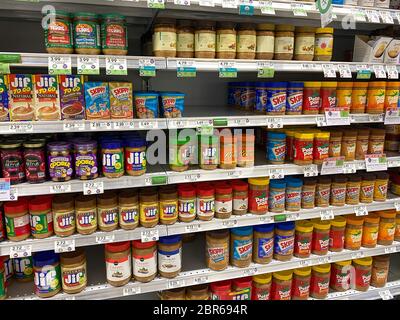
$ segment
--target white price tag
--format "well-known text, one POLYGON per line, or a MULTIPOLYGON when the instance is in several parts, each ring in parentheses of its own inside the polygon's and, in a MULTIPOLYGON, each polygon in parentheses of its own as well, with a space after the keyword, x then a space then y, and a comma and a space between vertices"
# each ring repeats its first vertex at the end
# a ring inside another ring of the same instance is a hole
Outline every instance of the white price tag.
POLYGON ((340 65, 338 66, 340 78, 352 78, 351 70, 349 65, 347 65, 343 64, 345 65, 340 65))
POLYGON ((366 169, 367 172, 376 171, 387 171, 387 161, 386 154, 372 154, 370 155, 365 155, 365 159, 366 169))
POLYGON ((266 224, 274 223, 274 217, 268 216, 261 216, 259 219, 259 223, 266 224))
POLYGON ((380 20, 378 12, 373 10, 365 10, 365 12, 369 21, 372 23, 380 23, 380 20))
POLYGON ((384 120, 384 115, 382 114, 370 114, 368 115, 369 117, 369 122, 383 122, 384 120))
POLYGON ((199 0, 199 4, 200 6, 213 7, 215 6, 214 0, 199 0))
POLYGON ((127 60, 126 58, 114 57, 106 57, 106 75, 126 75, 128 74, 127 69, 127 60))
POLYGON ((386 74, 385 69, 383 65, 373 65, 373 70, 376 78, 379 79, 386 79, 386 74))
POLYGON ((351 257, 353 258, 351 259, 359 259, 364 257, 365 256, 363 251, 358 251, 353 253, 352 253, 351 257))
POLYGON ((396 253, 396 247, 389 247, 384 249, 385 253, 385 254, 389 254, 396 253))
POLYGON ((83 191, 84 195, 93 195, 100 194, 104 193, 104 182, 102 181, 100 182, 94 181, 83 182, 83 191))
POLYGON ((356 10, 352 10, 353 15, 356 22, 366 22, 366 18, 365 13, 363 9, 360 9, 356 10))
POLYGON ((131 287, 123 288, 122 296, 123 294, 123 296, 127 296, 139 294, 141 293, 141 289, 139 285, 138 287, 131 287))
POLYGON ((96 240, 95 238, 96 243, 102 244, 103 243, 107 243, 114 242, 115 238, 115 235, 113 234, 109 234, 111 235, 106 235, 96 236, 96 240))
POLYGON ((31 123, 10 123, 8 127, 8 131, 12 133, 29 133, 33 132, 33 124, 31 123))
POLYGON ((330 220, 334 219, 334 214, 333 210, 329 209, 325 210, 321 210, 320 212, 320 216, 321 220, 330 220))
POLYGON ((388 158, 388 167, 400 167, 400 159, 392 158, 393 159, 388 158))
POLYGON ((167 283, 168 290, 169 289, 171 289, 185 286, 185 280, 181 279, 183 280, 169 280, 167 283))
POLYGON ((304 63, 301 65, 301 69, 305 71, 316 71, 320 70, 320 65, 319 65, 312 63, 304 63))
POLYGON ((17 201, 18 199, 18 189, 16 188, 12 188, 14 187, 10 188, 10 195, 9 200, 12 201, 17 201))
POLYGON ((54 249, 55 253, 59 253, 70 252, 75 251, 75 239, 71 239, 73 240, 56 240, 54 243, 54 249))
POLYGON ((296 221, 300 219, 300 214, 298 211, 297 213, 287 214, 286 217, 286 221, 296 221))
POLYGON ((254 268, 250 268, 246 270, 245 269, 243 273, 244 275, 245 276, 251 276, 256 274, 257 273, 257 269, 255 266, 254 268))
POLYGON ((284 174, 284 169, 270 169, 270 171, 269 175, 270 179, 284 179, 285 175, 284 174))
POLYGON ((176 5, 189 6, 190 6, 191 2, 190 0, 174 0, 174 4, 176 5))
POLYGON ((400 113, 399 109, 388 109, 390 110, 386 110, 384 121, 384 124, 400 124, 400 113))
POLYGON ((388 79, 397 79, 399 78, 399 74, 396 65, 387 65, 386 68, 388 79))
POLYGON ((152 184, 152 178, 145 178, 144 181, 144 185, 147 186, 151 186, 152 184))
POLYGON ((318 127, 324 126, 328 126, 327 125, 326 117, 324 116, 316 116, 316 122, 318 127))
POLYGON ((311 265, 311 261, 309 260, 302 260, 300 261, 299 262, 299 267, 306 267, 311 265))
POLYGON ((232 8, 236 9, 238 5, 238 1, 236 0, 222 0, 222 8, 232 8))
POLYGON ((329 108, 325 110, 325 115, 326 121, 328 126, 345 125, 350 125, 350 119, 349 112, 345 110, 341 110, 340 108, 329 108))
POLYGON ((72 64, 71 60, 71 56, 67 55, 58 55, 54 56, 49 56, 48 59, 48 73, 51 75, 67 75, 71 74, 71 68, 72 64))
POLYGON ((312 165, 303 166, 303 169, 304 177, 310 177, 317 176, 318 174, 318 166, 315 164, 310 164, 312 165))
POLYGON ((394 206, 396 210, 396 211, 400 211, 400 202, 394 202, 394 206))
POLYGON ((292 11, 295 17, 296 16, 307 16, 307 12, 306 12, 304 4, 299 3, 299 4, 292 3, 291 6, 292 11))
POLYGON ((237 118, 239 119, 234 119, 233 121, 233 125, 236 126, 248 126, 250 122, 249 118, 237 118))
POLYGON ((228 171, 225 173, 227 173, 227 177, 230 178, 237 178, 241 176, 242 175, 242 171, 241 170, 237 170, 238 169, 234 170, 228 171))
POLYGON ((318 258, 318 264, 323 264, 330 263, 331 261, 331 257, 327 256, 328 257, 324 257, 318 258))
POLYGON ((115 130, 121 130, 134 129, 135 123, 134 121, 118 121, 113 123, 113 126, 115 130))
POLYGON ((394 24, 394 20, 390 12, 388 11, 380 11, 379 14, 381 18, 383 23, 388 24, 394 24))
POLYGON ((321 170, 321 175, 338 174, 342 174, 343 172, 344 161, 344 157, 332 157, 330 158, 324 159, 321 170))
POLYGON ((6 201, 10 200, 11 192, 10 178, 0 178, 0 201, 6 201))
POLYGON ((343 166, 343 173, 346 174, 356 173, 356 164, 352 162, 345 162, 343 166))
POLYGON ((168 126, 170 129, 179 128, 184 128, 188 125, 188 121, 184 120, 168 120, 168 126))
POLYGON ((207 283, 208 281, 208 276, 201 276, 194 279, 195 284, 200 284, 207 283))
POLYGON ((325 79, 326 78, 336 78, 336 69, 335 65, 331 64, 323 64, 322 67, 325 79))
POLYGON ((394 298, 391 292, 389 291, 391 290, 382 290, 384 291, 379 291, 379 296, 380 296, 382 300, 390 300, 394 299, 394 298))
POLYGON ((154 129, 158 128, 158 124, 157 121, 147 120, 143 120, 139 122, 139 129, 154 129))
POLYGON ((141 241, 144 242, 158 241, 159 239, 159 232, 156 228, 156 230, 146 230, 141 232, 141 241))
POLYGON ((190 224, 185 226, 185 229, 186 233, 197 232, 201 231, 201 224, 197 223, 198 224, 190 224))
POLYGON ((50 186, 50 193, 67 193, 71 192, 72 189, 71 184, 55 184, 50 186))
POLYGON ((63 123, 63 130, 66 131, 81 131, 85 130, 85 123, 81 122, 65 122, 67 123, 63 123))
POLYGON ((93 121, 91 122, 90 123, 90 129, 93 130, 110 130, 112 129, 112 125, 111 121, 105 121, 107 122, 99 121, 93 121))
POLYGON ((274 11, 272 0, 268 0, 270 1, 260 1, 259 4, 261 11, 262 14, 275 15, 275 9, 274 11))
POLYGON ((354 212, 356 215, 357 216, 364 216, 368 215, 368 210, 366 206, 365 205, 361 205, 359 206, 355 206, 354 208, 354 212))
POLYGON ((269 118, 269 117, 265 120, 267 120, 267 127, 270 129, 278 129, 283 128, 283 118, 277 117, 269 118))
POLYGON ((21 258, 28 257, 32 255, 32 246, 30 245, 14 245, 16 246, 12 246, 11 245, 9 254, 10 258, 21 258))
POLYGON ((199 180, 201 176, 201 174, 187 174, 184 176, 184 180, 188 182, 195 182, 199 180))
POLYGON ((99 56, 78 56, 77 59, 77 72, 78 74, 87 75, 96 75, 100 74, 99 60, 99 56))
POLYGON ((233 219, 234 220, 229 219, 229 220, 222 221, 221 225, 222 225, 223 228, 228 228, 235 227, 237 224, 237 220, 233 219))

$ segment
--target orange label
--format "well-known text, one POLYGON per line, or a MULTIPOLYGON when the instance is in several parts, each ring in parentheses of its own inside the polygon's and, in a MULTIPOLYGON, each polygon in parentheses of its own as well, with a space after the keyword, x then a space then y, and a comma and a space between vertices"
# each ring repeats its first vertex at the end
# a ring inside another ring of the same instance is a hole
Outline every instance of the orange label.
POLYGON ((352 96, 352 104, 351 109, 354 110, 361 110, 364 112, 366 106, 367 96, 367 88, 358 89, 354 89, 353 87, 352 96))
POLYGON ((386 109, 384 110, 393 109, 397 109, 399 98, 399 89, 390 88, 392 89, 386 89, 384 108, 386 109))
POLYGON ((337 102, 337 107, 340 108, 348 108, 350 111, 350 109, 352 105, 352 90, 351 88, 349 89, 338 89, 337 92, 337 98, 336 96, 337 102))
POLYGON ((347 248, 359 247, 361 246, 362 236, 362 230, 355 229, 351 229, 347 228, 345 234, 345 244, 347 248))
POLYGON ((368 91, 367 106, 367 110, 373 110, 378 111, 383 113, 385 98, 385 89, 379 88, 370 88, 368 91))
POLYGON ((366 245, 373 246, 377 244, 378 234, 378 230, 379 230, 378 226, 364 226, 363 230, 362 239, 362 245, 364 246, 366 245))
POLYGON ((393 241, 394 239, 395 231, 396 227, 395 223, 389 222, 381 222, 379 226, 379 229, 378 240, 383 241, 393 241))

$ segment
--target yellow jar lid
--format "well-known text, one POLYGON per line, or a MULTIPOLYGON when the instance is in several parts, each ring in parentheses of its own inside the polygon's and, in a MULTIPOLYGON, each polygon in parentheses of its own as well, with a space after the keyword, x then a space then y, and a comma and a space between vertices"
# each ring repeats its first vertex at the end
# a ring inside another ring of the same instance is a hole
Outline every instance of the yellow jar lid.
POLYGON ((286 270, 282 271, 276 272, 273 273, 273 277, 281 281, 288 281, 292 279, 293 270, 286 270))
POLYGON ((371 81, 373 82, 369 82, 368 86, 371 87, 386 87, 386 82, 384 81, 371 81))
POLYGON ((336 264, 340 266, 347 266, 351 265, 351 262, 353 261, 349 260, 344 260, 346 261, 341 261, 333 262, 336 264))
POLYGON ((365 216, 364 221, 364 222, 368 223, 379 224, 380 218, 380 216, 376 214, 372 213, 371 213, 367 216, 365 216))
POLYGON ((295 32, 304 33, 315 33, 316 28, 314 27, 302 26, 298 26, 300 27, 295 27, 295 32))
POLYGON ((383 211, 379 211, 379 213, 378 213, 381 218, 395 219, 396 215, 396 210, 387 210, 383 211))
POLYGON ((329 230, 331 225, 330 221, 317 219, 312 219, 311 221, 313 224, 314 228, 315 228, 323 230, 329 230))
POLYGON ((311 267, 303 267, 305 268, 300 268, 294 269, 294 274, 296 274, 296 275, 305 277, 310 275, 311 273, 311 267))
POLYGON ((366 258, 362 258, 353 260, 354 263, 364 266, 370 266, 372 263, 372 257, 364 257, 366 258))
POLYGON ((301 221, 296 221, 296 223, 295 230, 301 232, 305 233, 314 231, 313 230, 313 224, 310 222, 306 220, 299 220, 301 221))
POLYGON ((327 28, 317 28, 315 32, 318 34, 325 34, 325 33, 329 34, 333 34, 334 29, 333 28, 329 28, 329 27, 327 28))
POLYGON ((400 86, 400 82, 393 82, 387 81, 389 82, 386 82, 387 87, 392 87, 399 88, 400 86))
POLYGON ((328 264, 324 264, 315 266, 312 267, 313 270, 320 273, 326 273, 330 272, 331 266, 329 263, 328 264))
POLYGON ((298 139, 306 139, 313 140, 314 138, 314 134, 312 133, 306 133, 299 132, 295 133, 295 138, 298 139))
POLYGON ((317 132, 319 133, 315 133, 314 138, 325 139, 329 139, 330 137, 330 133, 328 132, 317 132))
POLYGON ((257 30, 264 31, 271 31, 275 30, 275 25, 273 24, 258 24, 257 26, 257 30))
POLYGON ((347 225, 348 224, 362 226, 364 222, 364 217, 360 217, 355 215, 351 215, 347 217, 346 218, 347 225))
POLYGON ((321 87, 325 88, 330 87, 337 87, 338 83, 339 82, 329 81, 324 81, 322 82, 321 83, 321 87))
POLYGON ((331 219, 331 226, 338 227, 345 227, 346 223, 346 219, 340 216, 335 217, 332 221, 331 219))
POLYGON ((296 132, 295 130, 286 130, 284 131, 287 136, 294 136, 296 132))
POLYGON ((360 87, 364 88, 368 87, 368 82, 353 82, 353 87, 360 87))
POLYGON ((276 25, 275 30, 278 31, 289 31, 294 32, 295 28, 293 25, 276 25))
POLYGON ((262 284, 266 284, 270 283, 272 278, 272 274, 271 273, 268 273, 264 274, 253 276, 253 281, 262 284))
POLYGON ((315 81, 308 81, 304 82, 304 87, 308 87, 315 88, 321 87, 321 82, 315 81))
POLYGON ((353 82, 338 82, 337 87, 340 88, 352 88, 353 86, 353 82))
POLYGON ((249 184, 261 186, 264 185, 268 185, 269 183, 269 178, 267 177, 262 177, 258 178, 249 178, 248 181, 249 184))

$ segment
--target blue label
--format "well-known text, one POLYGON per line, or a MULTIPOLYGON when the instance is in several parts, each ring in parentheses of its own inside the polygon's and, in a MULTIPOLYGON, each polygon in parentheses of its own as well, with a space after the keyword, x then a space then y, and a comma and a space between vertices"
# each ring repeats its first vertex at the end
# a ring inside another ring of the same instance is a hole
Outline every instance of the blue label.
POLYGON ((303 91, 298 89, 288 89, 287 92, 286 108, 286 112, 294 112, 301 113, 302 109, 303 101, 303 91))
POLYGON ((26 279, 32 277, 32 273, 33 267, 32 257, 28 257, 26 258, 15 258, 13 259, 15 275, 14 275, 16 279, 26 279))
POLYGON ((250 109, 254 108, 255 102, 256 94, 254 89, 246 88, 245 88, 241 90, 240 99, 240 106, 244 108, 250 109))
POLYGON ((180 249, 175 250, 171 251, 167 251, 161 250, 159 248, 158 253, 160 255, 169 256, 178 255, 180 253, 180 249))
POLYGON ((34 270, 34 276, 35 292, 43 294, 48 293, 55 291, 59 289, 61 284, 60 279, 60 264, 55 267, 50 264, 47 268, 43 267, 44 268, 34 270))
POLYGON ((285 207, 285 191, 279 191, 273 188, 271 188, 269 194, 269 199, 268 204, 270 212, 271 211, 274 209, 283 211, 285 207))
POLYGON ((150 93, 148 95, 144 94, 136 95, 134 96, 135 102, 136 114, 138 118, 157 118, 159 117, 158 112, 158 96, 150 93))
POLYGON ((162 115, 167 118, 179 118, 183 116, 184 106, 184 96, 182 93, 181 95, 177 94, 172 95, 164 94, 166 95, 161 95, 162 106, 161 111, 162 109, 162 115))
POLYGON ((233 256, 235 260, 245 260, 249 258, 252 254, 252 240, 233 240, 233 256))
POLYGON ((274 238, 274 253, 276 254, 289 255, 293 253, 294 245, 294 237, 293 235, 289 236, 285 236, 279 235, 276 234, 274 238))
POLYGON ((280 89, 272 90, 271 89, 267 91, 267 100, 266 109, 267 113, 270 113, 285 112, 286 106, 286 90, 284 89, 280 89))
POLYGON ((259 238, 258 241, 258 249, 257 247, 258 258, 263 258, 272 256, 273 252, 273 244, 274 246, 273 238, 259 238))
POLYGON ((268 140, 267 143, 267 153, 268 159, 269 161, 278 162, 282 162, 285 160, 286 152, 286 144, 285 140, 278 142, 279 141, 274 141, 268 140))
POLYGON ((255 108, 254 108, 256 111, 265 113, 266 112, 267 100, 267 90, 263 88, 257 88, 256 91, 256 97, 255 108))
POLYGON ((290 189, 288 187, 286 194, 286 206, 289 207, 299 207, 300 209, 301 203, 301 192, 300 190, 290 189))

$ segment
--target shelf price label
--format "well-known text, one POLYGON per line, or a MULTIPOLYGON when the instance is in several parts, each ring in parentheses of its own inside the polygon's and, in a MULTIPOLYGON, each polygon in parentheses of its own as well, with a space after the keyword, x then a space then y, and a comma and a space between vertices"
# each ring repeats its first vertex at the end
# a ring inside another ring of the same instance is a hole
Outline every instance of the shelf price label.
POLYGON ((221 224, 223 228, 228 228, 235 227, 237 224, 237 220, 235 219, 229 219, 225 221, 221 221, 223 222, 221 224))
POLYGON ((118 121, 113 123, 113 126, 115 130, 120 130, 133 129, 135 125, 135 122, 133 121, 118 121))
POLYGON ((283 128, 283 118, 277 117, 267 117, 266 122, 268 128, 271 129, 278 129, 283 128))
POLYGON ((390 300, 394 299, 394 297, 392 293, 391 294, 390 290, 381 290, 383 291, 379 291, 379 296, 380 296, 382 300, 390 300))
POLYGON ((32 255, 32 245, 16 245, 10 247, 10 251, 9 254, 10 258, 21 258, 28 257, 32 255))
POLYGON ((8 127, 8 131, 12 133, 29 133, 33 132, 33 124, 29 123, 11 123, 8 127))
POLYGON ((374 73, 376 78, 379 79, 386 79, 386 74, 385 69, 383 65, 374 65, 373 68, 374 73))
POLYGON ((146 230, 141 232, 141 241, 144 242, 158 241, 159 239, 159 232, 156 228, 156 230, 146 230))
POLYGON ((303 169, 304 177, 310 177, 317 176, 318 174, 318 166, 316 164, 312 164, 310 165, 304 166, 303 169))
POLYGON ((65 122, 67 123, 63 123, 63 130, 66 131, 81 131, 85 130, 85 123, 81 122, 65 122))
POLYGON ((386 171, 387 169, 387 159, 386 154, 367 154, 369 155, 365 155, 365 159, 366 169, 367 172, 378 171, 386 171))
POLYGON ((272 78, 274 77, 275 69, 273 63, 259 62, 257 63, 258 71, 257 77, 260 78, 272 78))
POLYGON ((10 191, 10 195, 9 200, 12 201, 17 201, 18 199, 18 189, 16 188, 11 188, 10 191))
POLYGON ((284 174, 284 169, 270 169, 270 171, 269 175, 270 179, 284 179, 285 175, 284 174))
POLYGON ((397 79, 399 78, 399 74, 396 65, 388 65, 386 66, 386 70, 388 78, 389 79, 397 79))
POLYGON ((396 211, 400 211, 400 202, 396 202, 395 201, 394 206, 396 210, 396 211))
POLYGON ((354 208, 354 212, 356 215, 357 216, 363 216, 368 215, 368 210, 366 206, 365 205, 361 205, 359 206, 355 206, 354 208))
POLYGON ((238 5, 238 1, 236 0, 222 0, 222 8, 231 8, 236 9, 238 5))
POLYGON ((189 0, 174 0, 174 4, 176 5, 189 6, 191 5, 191 1, 189 0))
POLYGON ((366 80, 371 78, 371 72, 370 68, 366 65, 359 65, 355 68, 357 69, 357 74, 356 79, 366 79, 366 80))
POLYGON ((259 223, 263 224, 267 224, 274 223, 274 217, 272 216, 261 216, 259 219, 259 223))
POLYGON ((342 174, 343 172, 344 161, 344 157, 330 157, 332 158, 328 158, 324 159, 321 170, 321 175, 338 174, 342 174))
POLYGON ((131 287, 123 288, 122 295, 125 296, 140 294, 141 293, 141 289, 138 285, 138 287, 131 287))
POLYGON ((185 128, 187 126, 188 122, 185 120, 179 120, 181 119, 175 120, 175 119, 173 120, 169 119, 168 122, 168 126, 170 129, 177 128, 185 128))
POLYGON ((327 210, 321 210, 320 212, 320 216, 321 220, 330 220, 334 219, 334 214, 333 210, 329 209, 327 210))
POLYGON ((349 65, 343 64, 345 65, 338 65, 339 73, 340 78, 352 78, 351 70, 349 65))
POLYGON ((104 182, 100 181, 102 182, 88 181, 90 182, 84 182, 83 185, 83 191, 84 195, 93 195, 100 194, 104 193, 104 182))
POLYGON ((96 75, 100 74, 99 59, 99 57, 95 56, 78 56, 77 59, 77 72, 78 74, 87 75, 96 75))
POLYGON ((10 200, 11 193, 10 178, 0 178, 0 201, 6 201, 10 200))
POLYGON ((70 252, 75 251, 75 239, 70 239, 72 240, 56 240, 54 243, 54 249, 55 253, 59 253, 70 252))
POLYGON ((400 110, 398 109, 388 109, 385 114, 384 122, 385 126, 387 124, 400 124, 400 110))
POLYGON ((109 235, 102 235, 96 236, 95 240, 97 244, 98 243, 100 244, 104 243, 107 243, 114 242, 115 238, 115 235, 113 234, 109 235))
POLYGON ((352 10, 355 21, 358 22, 366 22, 366 20, 365 13, 363 9, 357 9, 359 10, 354 10, 354 11, 352 10))
POLYGON ((177 77, 196 77, 196 68, 195 61, 191 60, 178 60, 177 63, 177 77))
POLYGON ((368 115, 369 119, 369 122, 380 122, 384 121, 384 115, 382 114, 370 114, 368 115))
POLYGON ((292 3, 291 6, 292 11, 294 16, 307 16, 307 13, 304 4, 299 3, 299 4, 292 3))
POLYGON ((181 279, 182 280, 169 280, 167 283, 168 290, 169 289, 171 289, 185 286, 185 280, 181 279))
POLYGON ((201 176, 201 174, 185 174, 184 179, 185 181, 190 182, 195 182, 199 180, 201 176))
POLYGON ((165 9, 165 0, 147 0, 147 6, 148 8, 161 9, 165 9))
POLYGON ((253 268, 250 268, 246 270, 244 270, 243 275, 246 276, 251 276, 256 274, 258 270, 256 267, 251 267, 253 268))
POLYGON ((274 11, 272 0, 267 0, 269 1, 260 1, 259 4, 261 11, 262 14, 275 15, 275 9, 274 11))
POLYGON ((378 12, 374 10, 365 10, 365 12, 369 21, 372 23, 380 23, 380 20, 378 12))
POLYGON ((345 162, 343 166, 343 173, 346 174, 356 173, 356 164, 352 162, 345 162))
POLYGON ((335 65, 331 64, 323 64, 322 67, 325 79, 326 78, 336 78, 336 69, 335 65))
POLYGON ((236 63, 233 61, 219 61, 219 77, 222 78, 236 78, 237 76, 237 72, 236 63))
POLYGON ((49 56, 48 59, 48 73, 51 75, 69 75, 73 72, 71 71, 72 67, 71 56, 65 55, 57 55, 55 56, 49 56))
POLYGON ((329 108, 325 110, 325 115, 326 121, 328 126, 345 125, 350 125, 350 118, 349 111, 347 110, 343 110, 339 108, 329 108))
POLYGON ((250 16, 254 15, 254 7, 253 0, 239 0, 239 14, 241 15, 245 15, 250 16))
POLYGON ((363 251, 357 251, 359 252, 355 252, 351 254, 352 259, 359 259, 364 257, 365 255, 363 251))
POLYGON ((316 123, 318 127, 325 126, 327 126, 326 117, 324 116, 316 116, 316 123))
POLYGON ((296 212, 298 213, 287 214, 286 217, 286 221, 295 221, 300 219, 300 213, 296 212))
POLYGON ((158 123, 157 121, 147 120, 143 120, 139 122, 139 129, 154 129, 158 128, 158 123))
POLYGON ((126 75, 128 74, 127 67, 127 60, 126 58, 112 57, 106 57, 106 75, 126 75))
POLYGON ((394 20, 390 12, 388 11, 379 11, 379 14, 381 18, 383 23, 388 24, 394 24, 394 20))
POLYGON ((195 278, 194 281, 195 284, 200 284, 207 283, 208 281, 208 276, 202 276, 195 278))
POLYGON ((71 184, 55 184, 50 186, 50 193, 54 194, 61 193, 67 193, 71 192, 72 186, 71 188, 71 184))
POLYGON ((197 223, 198 224, 190 224, 185 226, 185 232, 188 233, 197 232, 201 231, 201 224, 197 223))
POLYGON ((145 59, 139 59, 139 75, 142 77, 155 77, 156 75, 156 70, 155 59, 151 58, 145 59))
POLYGON ((93 130, 110 130, 112 129, 112 125, 111 121, 101 122, 103 121, 94 121, 90 122, 90 129, 93 130))
POLYGON ((397 251, 396 247, 389 247, 384 249, 385 253, 385 254, 389 254, 396 253, 397 251))
POLYGON ((199 4, 200 6, 211 7, 215 7, 215 5, 214 0, 199 0, 199 4))

